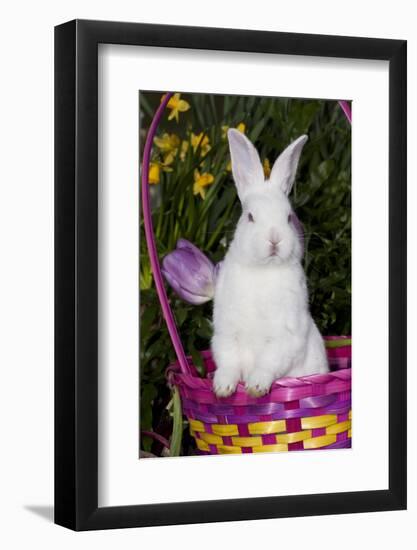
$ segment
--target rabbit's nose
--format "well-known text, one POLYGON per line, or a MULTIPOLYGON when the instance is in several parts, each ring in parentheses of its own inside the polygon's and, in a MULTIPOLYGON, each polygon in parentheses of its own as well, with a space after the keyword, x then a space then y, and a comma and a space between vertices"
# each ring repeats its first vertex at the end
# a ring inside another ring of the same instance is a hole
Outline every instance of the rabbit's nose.
POLYGON ((277 246, 280 242, 280 237, 277 230, 275 228, 271 230, 269 237, 269 241, 273 246, 277 246))

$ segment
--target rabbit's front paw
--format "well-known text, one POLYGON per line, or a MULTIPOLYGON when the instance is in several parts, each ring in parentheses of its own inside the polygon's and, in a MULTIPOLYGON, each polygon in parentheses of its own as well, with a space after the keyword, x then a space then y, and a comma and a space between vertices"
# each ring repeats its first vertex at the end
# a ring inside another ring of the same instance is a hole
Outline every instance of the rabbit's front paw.
POLYGON ((229 372, 224 370, 216 370, 214 375, 213 382, 213 388, 215 393, 217 397, 227 397, 233 394, 237 386, 238 380, 234 373, 229 372))
POLYGON ((249 375, 245 386, 247 393, 253 397, 260 397, 266 394, 270 391, 271 385, 273 381, 273 375, 267 372, 263 371, 255 371, 249 375))

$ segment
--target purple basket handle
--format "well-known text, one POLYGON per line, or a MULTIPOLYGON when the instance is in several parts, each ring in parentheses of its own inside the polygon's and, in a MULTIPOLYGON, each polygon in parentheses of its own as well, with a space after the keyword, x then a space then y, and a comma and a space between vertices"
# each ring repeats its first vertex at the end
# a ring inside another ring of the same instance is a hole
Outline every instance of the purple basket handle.
POLYGON ((149 254, 152 271, 158 296, 169 333, 182 373, 187 375, 190 371, 184 349, 182 345, 172 311, 169 303, 160 268, 153 227, 150 203, 149 182, 149 170, 152 146, 154 137, 165 108, 173 93, 169 91, 164 97, 154 116, 148 131, 145 143, 143 156, 141 180, 142 204, 146 241, 149 254))

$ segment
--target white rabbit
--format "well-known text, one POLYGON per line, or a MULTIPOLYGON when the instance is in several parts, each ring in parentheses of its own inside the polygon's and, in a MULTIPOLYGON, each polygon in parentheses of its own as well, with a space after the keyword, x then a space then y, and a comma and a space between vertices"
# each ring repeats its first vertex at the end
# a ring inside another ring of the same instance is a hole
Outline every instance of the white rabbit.
POLYGON ((220 397, 230 396, 235 390, 238 382, 242 380, 245 384, 247 392, 253 396, 261 396, 268 392, 274 380, 284 376, 301 376, 329 371, 323 340, 309 312, 306 278, 301 264, 302 249, 296 229, 292 221, 293 212, 288 197, 293 185, 302 148, 308 138, 304 134, 288 146, 274 163, 269 180, 265 180, 259 156, 254 146, 243 134, 234 129, 229 129, 228 134, 233 176, 242 206, 242 214, 237 225, 234 237, 220 269, 216 283, 214 300, 212 352, 217 366, 213 382, 215 394, 220 397))

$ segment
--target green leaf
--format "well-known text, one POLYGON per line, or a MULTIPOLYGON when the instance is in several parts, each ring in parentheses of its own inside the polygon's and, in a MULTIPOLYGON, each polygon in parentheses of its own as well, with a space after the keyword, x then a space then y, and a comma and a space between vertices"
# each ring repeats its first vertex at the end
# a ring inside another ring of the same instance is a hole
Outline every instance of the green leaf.
POLYGON ((148 429, 152 428, 152 407, 153 401, 157 395, 157 388, 152 384, 147 384, 142 388, 140 401, 141 403, 141 429, 148 429))
POLYGON ((158 310, 155 304, 151 306, 145 306, 145 309, 141 316, 140 321, 141 330, 145 332, 146 333, 150 331, 151 330, 151 326, 154 322, 157 316, 158 310))
POLYGON ((211 340, 213 333, 213 329, 212 324, 209 320, 205 318, 201 318, 199 329, 196 331, 197 335, 206 340, 211 340))
POLYGON ((178 388, 174 386, 173 393, 173 427, 170 446, 170 456, 180 456, 183 430, 183 425, 181 404, 181 400, 178 388))
POLYGON ((344 338, 346 339, 334 340, 326 340, 325 343, 325 347, 329 349, 343 347, 343 346, 347 346, 352 344, 352 340, 350 339, 344 338))
POLYGON ((204 377, 206 373, 205 371, 204 362, 202 357, 200 353, 196 348, 194 342, 194 338, 191 334, 187 342, 188 346, 188 350, 192 357, 193 361, 194 364, 198 372, 201 377, 204 377))
POLYGON ((322 162, 318 167, 318 172, 322 179, 328 179, 332 173, 335 167, 335 163, 334 160, 329 159, 322 162))
POLYGON ((187 309, 179 307, 178 306, 175 310, 175 317, 180 327, 181 326, 182 326, 185 321, 187 317, 188 313, 187 309))

